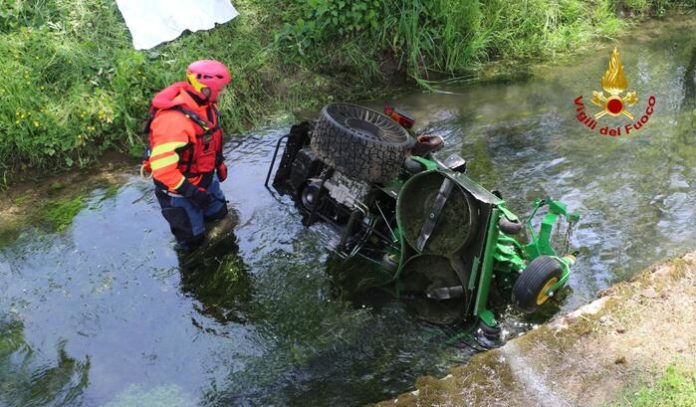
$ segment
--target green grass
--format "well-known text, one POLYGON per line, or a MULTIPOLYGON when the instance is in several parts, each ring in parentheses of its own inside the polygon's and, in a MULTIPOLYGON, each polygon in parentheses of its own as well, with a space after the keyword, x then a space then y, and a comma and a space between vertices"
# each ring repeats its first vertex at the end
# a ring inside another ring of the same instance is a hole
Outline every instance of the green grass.
POLYGON ((688 372, 678 369, 673 365, 668 367, 663 377, 653 386, 643 388, 626 396, 619 402, 613 404, 613 406, 652 407, 689 407, 696 406, 696 372, 688 372))
POLYGON ((0 188, 8 187, 8 174, 28 168, 51 170, 85 166, 97 160, 107 149, 139 154, 142 150, 141 129, 152 95, 170 83, 182 79, 185 66, 198 58, 216 58, 229 64, 235 81, 221 102, 225 126, 229 135, 271 119, 275 112, 314 108, 329 100, 377 97, 385 83, 384 61, 394 61, 398 70, 426 86, 428 80, 469 74, 492 60, 526 61, 550 58, 601 38, 610 38, 620 33, 626 24, 617 14, 626 10, 642 15, 663 13, 668 8, 693 7, 695 0, 531 0, 515 2, 500 0, 465 1, 453 0, 364 0, 342 1, 318 0, 238 0, 234 3, 242 15, 214 30, 190 34, 150 51, 135 51, 131 46, 129 34, 113 0, 0 0, 0 76, 0 99, 0 188))

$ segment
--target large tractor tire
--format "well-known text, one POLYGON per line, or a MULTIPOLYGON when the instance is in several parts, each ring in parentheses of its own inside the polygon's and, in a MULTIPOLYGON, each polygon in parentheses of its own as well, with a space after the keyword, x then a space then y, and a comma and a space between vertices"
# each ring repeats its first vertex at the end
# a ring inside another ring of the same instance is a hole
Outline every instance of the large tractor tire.
POLYGON ((371 109, 351 104, 336 103, 327 105, 322 109, 320 117, 314 129, 311 141, 311 147, 315 153, 323 162, 353 178, 376 183, 384 183, 398 176, 408 152, 416 142, 405 129, 388 117, 371 109))
POLYGON ((533 260, 525 269, 518 278, 513 287, 512 299, 515 306, 522 311, 528 313, 534 312, 550 298, 545 292, 554 285, 561 279, 562 273, 562 267, 558 260, 548 256, 540 256, 533 260))

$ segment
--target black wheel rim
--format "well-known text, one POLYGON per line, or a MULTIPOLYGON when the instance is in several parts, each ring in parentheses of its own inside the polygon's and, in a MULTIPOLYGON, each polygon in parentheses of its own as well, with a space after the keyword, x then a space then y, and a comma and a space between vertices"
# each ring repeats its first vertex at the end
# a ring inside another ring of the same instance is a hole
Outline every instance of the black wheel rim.
POLYGON ((326 113, 338 124, 347 130, 363 138, 377 141, 397 144, 406 142, 409 138, 408 133, 400 126, 395 122, 386 116, 377 112, 360 106, 347 104, 331 104, 326 106, 326 113))
POLYGON ((319 188, 316 184, 309 184, 303 188, 300 194, 300 200, 303 207, 308 210, 312 210, 315 206, 319 188))

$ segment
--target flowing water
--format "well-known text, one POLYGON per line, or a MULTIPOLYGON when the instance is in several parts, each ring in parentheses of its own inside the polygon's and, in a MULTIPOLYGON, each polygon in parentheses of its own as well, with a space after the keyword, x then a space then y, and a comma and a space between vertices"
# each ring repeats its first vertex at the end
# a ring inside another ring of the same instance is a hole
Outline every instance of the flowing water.
MULTIPOLYGON (((321 227, 304 228, 291 201, 271 195, 262 185, 276 139, 288 130, 285 126, 251 133, 226 147, 231 179, 222 186, 240 218, 228 256, 207 261, 204 273, 194 267, 180 267, 169 232, 152 196, 150 183, 134 177, 114 195, 105 189, 93 190, 87 206, 63 232, 47 233, 28 228, 15 242, 0 249, 0 406, 59 405, 106 406, 357 405, 390 397, 408 389, 420 374, 443 374, 454 361, 465 359, 469 352, 447 346, 458 328, 440 328, 418 321, 400 301, 383 301, 374 306, 344 300, 326 272, 329 231, 321 227)), ((574 100, 581 94, 589 114, 601 110, 590 103, 592 91, 598 89, 614 44, 581 52, 556 66, 535 68, 525 79, 504 83, 440 86, 436 92, 412 91, 393 101, 415 115, 419 126, 445 136, 447 153, 456 151, 469 160, 469 175, 491 189, 499 189, 516 212, 527 215, 533 199, 552 196, 583 215, 570 241, 581 253, 569 283, 572 289, 559 305, 563 313, 591 300, 596 292, 658 260, 693 248, 696 219, 693 185, 696 181, 695 97, 696 39, 692 35, 696 20, 681 18, 644 23, 618 45, 631 91, 636 91, 640 101, 629 109, 639 119, 651 95, 655 95, 656 109, 645 128, 617 138, 598 134, 600 127, 626 125, 628 119, 603 117, 594 132, 576 120, 574 100)), ((520 316, 510 315, 505 321, 517 321, 520 316)))

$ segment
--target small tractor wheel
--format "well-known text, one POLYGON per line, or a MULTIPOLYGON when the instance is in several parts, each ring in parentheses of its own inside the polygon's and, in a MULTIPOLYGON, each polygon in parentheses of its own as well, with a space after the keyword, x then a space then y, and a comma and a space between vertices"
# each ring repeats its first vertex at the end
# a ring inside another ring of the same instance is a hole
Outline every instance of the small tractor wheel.
POLYGON ((559 281, 562 275, 562 268, 560 264, 556 259, 546 256, 540 256, 532 261, 525 269, 518 278, 513 287, 512 298, 513 302, 517 308, 524 312, 530 313, 535 311, 550 298, 545 292, 559 281))
POLYGON ((321 207, 323 202, 317 202, 320 197, 321 183, 314 181, 315 182, 310 182, 300 189, 299 197, 302 207, 306 210, 311 212, 314 208, 315 204, 318 211, 321 207))
POLYGON ((499 220, 498 225, 500 230, 504 233, 510 235, 515 235, 519 233, 522 229, 522 223, 518 220, 512 221, 508 220, 504 215, 499 220))

